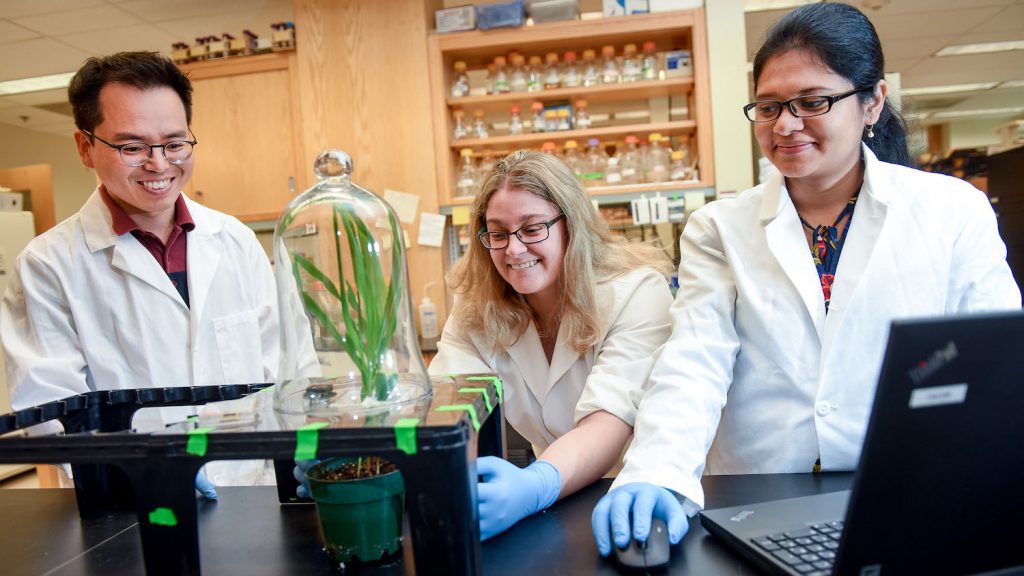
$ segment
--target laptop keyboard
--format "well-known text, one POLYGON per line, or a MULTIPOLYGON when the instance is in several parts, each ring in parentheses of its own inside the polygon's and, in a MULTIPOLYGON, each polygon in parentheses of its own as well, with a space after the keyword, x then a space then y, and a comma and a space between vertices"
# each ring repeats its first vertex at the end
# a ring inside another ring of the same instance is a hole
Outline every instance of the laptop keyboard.
POLYGON ((843 525, 842 520, 823 523, 814 524, 803 530, 779 533, 753 539, 754 544, 763 550, 777 562, 800 574, 812 576, 827 576, 831 574, 843 525))

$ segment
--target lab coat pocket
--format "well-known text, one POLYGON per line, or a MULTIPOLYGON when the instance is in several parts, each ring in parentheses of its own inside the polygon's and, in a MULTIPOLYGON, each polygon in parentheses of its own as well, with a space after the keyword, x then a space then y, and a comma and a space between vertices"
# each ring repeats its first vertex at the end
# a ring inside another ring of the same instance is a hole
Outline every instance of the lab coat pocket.
POLYGON ((261 383, 264 379, 258 311, 253 310, 214 319, 213 323, 224 381, 227 384, 261 383))

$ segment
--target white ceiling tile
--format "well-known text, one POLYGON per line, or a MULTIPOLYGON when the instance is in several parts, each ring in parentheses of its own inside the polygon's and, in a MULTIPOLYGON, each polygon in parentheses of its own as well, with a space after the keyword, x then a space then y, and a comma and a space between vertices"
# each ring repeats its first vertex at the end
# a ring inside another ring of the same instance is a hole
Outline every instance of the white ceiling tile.
POLYGON ((961 110, 1010 107, 1019 107, 1024 105, 1024 88, 1018 88, 1014 89, 995 89, 977 93, 973 93, 970 98, 951 107, 950 110, 961 110))
POLYGON ((910 58, 918 58, 929 57, 942 48, 948 45, 953 39, 955 35, 946 35, 942 36, 921 36, 914 38, 891 38, 884 41, 882 46, 886 61, 910 58))
POLYGON ((954 43, 958 45, 967 44, 1024 40, 1024 23, 1021 30, 977 30, 956 37, 954 43))
POLYGON ((238 37, 245 28, 258 35, 268 35, 271 31, 270 24, 277 22, 290 19, 292 11, 290 5, 275 4, 268 4, 260 10, 253 10, 242 13, 234 13, 218 14, 201 17, 189 18, 160 22, 158 26, 171 34, 177 39, 184 42, 192 43, 197 36, 214 35, 219 35, 226 32, 238 37))
POLYGON ((143 21, 129 13, 115 6, 107 4, 103 5, 51 14, 29 16, 13 19, 14 23, 47 35, 57 35, 70 34, 93 30, 101 30, 132 25, 142 25, 143 21))
POLYGON ((54 13, 107 4, 102 0, 3 0, 0 4, 0 18, 13 18, 41 14, 54 13))
POLYGON ((3 98, 19 105, 31 106, 35 106, 43 104, 50 104, 58 102, 66 102, 68 98, 67 89, 56 89, 6 96, 3 98))
MULTIPOLYGON (((249 15, 273 14, 278 20, 267 20, 265 24, 282 20, 292 20, 292 3, 288 0, 182 0, 174 2, 163 0, 132 0, 118 4, 120 7, 149 22, 161 22, 177 20, 203 18, 225 14, 233 14, 236 21, 244 20, 249 15)), ((218 34, 224 31, 199 29, 197 33, 210 34, 218 34)))
POLYGON ((891 0, 883 7, 877 10, 872 10, 868 6, 877 2, 879 0, 862 0, 850 1, 843 2, 855 6, 862 10, 872 21, 877 17, 890 15, 923 13, 938 11, 962 9, 966 6, 973 8, 990 7, 1000 7, 1013 4, 1014 0, 891 0))
POLYGON ((25 28, 6 20, 0 20, 0 44, 10 42, 25 40, 40 37, 39 33, 25 28))
POLYGON ((138 26, 131 26, 120 28, 114 28, 57 36, 59 40, 65 43, 96 55, 104 55, 124 51, 158 51, 168 54, 172 44, 177 41, 175 37, 161 29, 149 24, 138 26))
POLYGON ((964 8, 955 10, 931 11, 908 14, 898 14, 890 16, 879 16, 870 18, 883 41, 897 39, 914 39, 925 33, 927 36, 958 35, 971 30, 998 14, 1002 9, 998 7, 990 7, 964 8))
POLYGON ((43 125, 33 129, 37 131, 66 137, 70 140, 77 129, 73 121, 43 125))
POLYGON ((34 128, 40 126, 68 122, 68 116, 33 107, 25 106, 15 106, 17 107, 0 108, 0 122, 2 122, 26 128, 34 128))
POLYGON ((42 38, 6 44, 0 50, 0 81, 33 77, 75 71, 80 67, 89 54, 79 49, 68 46, 49 38, 42 38))
POLYGON ((929 58, 912 67, 908 72, 903 74, 903 85, 908 87, 927 86, 934 86, 983 82, 1003 81, 1019 78, 1024 67, 1024 52, 1008 52, 1004 53, 937 58, 929 58))
POLYGON ((889 73, 895 72, 904 74, 901 81, 905 88, 906 86, 906 78, 905 74, 917 64, 926 59, 922 57, 895 59, 886 57, 886 72, 889 73))
POLYGON ((987 32, 1007 32, 1015 34, 1017 39, 1024 39, 1024 4, 1009 6, 990 19, 984 22, 981 28, 987 32))

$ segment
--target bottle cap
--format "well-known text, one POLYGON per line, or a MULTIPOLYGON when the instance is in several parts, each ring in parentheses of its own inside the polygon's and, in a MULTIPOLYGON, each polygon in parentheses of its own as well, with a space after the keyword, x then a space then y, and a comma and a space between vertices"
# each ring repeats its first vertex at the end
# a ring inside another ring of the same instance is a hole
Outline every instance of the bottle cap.
POLYGON ((460 150, 460 156, 463 157, 472 157, 473 153, 472 149, 466 148, 464 148, 460 150))
POLYGON ((627 54, 633 54, 635 55, 637 49, 635 44, 631 43, 629 43, 624 46, 624 53, 627 54))
POLYGON ((576 52, 574 51, 566 51, 563 58, 565 62, 572 62, 576 61, 577 57, 576 52))
POLYGON ((650 142, 656 142, 661 141, 662 137, 663 136, 659 133, 651 133, 648 138, 650 142))
POLYGON ((584 99, 580 99, 576 101, 575 106, 578 108, 586 108, 588 104, 586 100, 584 99))
POLYGON ((454 64, 454 69, 457 71, 465 71, 466 69, 466 63, 463 61, 456 61, 454 64))
POLYGON ((531 105, 531 110, 535 112, 543 110, 543 103, 539 101, 534 101, 531 105))
POLYGON ((654 52, 656 48, 656 45, 654 41, 647 41, 643 43, 643 51, 646 52, 654 52))
POLYGON ((683 157, 683 153, 681 150, 677 150, 672 152, 671 157, 674 160, 681 160, 683 157))
POLYGON ((591 49, 588 49, 583 51, 583 59, 586 60, 593 60, 595 57, 595 51, 591 49))
POLYGON ((519 104, 514 104, 510 106, 510 113, 520 113, 521 109, 519 104))
POLYGON ((568 117, 569 115, 569 110, 564 108, 557 110, 557 116, 560 117, 568 117))
POLYGON ((602 55, 606 57, 613 56, 615 55, 615 49, 613 45, 606 45, 602 47, 602 55))
POLYGON ((558 57, 557 53, 553 52, 550 52, 546 54, 546 62, 549 64, 555 63, 558 61, 558 57))
POLYGON ((540 56, 532 56, 529 58, 529 62, 531 66, 535 66, 540 65, 541 61, 541 60, 540 56))
POLYGON ((576 141, 574 140, 569 140, 564 143, 564 148, 567 149, 577 149, 578 145, 576 141))

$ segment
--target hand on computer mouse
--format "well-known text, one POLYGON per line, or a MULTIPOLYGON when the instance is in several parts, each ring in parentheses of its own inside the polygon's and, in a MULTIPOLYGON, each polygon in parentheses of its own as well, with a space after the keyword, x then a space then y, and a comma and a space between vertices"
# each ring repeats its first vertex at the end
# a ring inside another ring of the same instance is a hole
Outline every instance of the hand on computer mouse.
POLYGON ((619 564, 629 569, 656 570, 664 567, 668 564, 670 557, 670 546, 668 528, 664 521, 658 518, 654 518, 651 524, 651 528, 646 542, 640 542, 635 539, 631 539, 626 547, 614 547, 614 555, 619 564))
POLYGON ((631 538, 639 542, 645 542, 651 530, 652 519, 657 518, 665 520, 670 545, 678 543, 688 531, 688 523, 686 515, 676 496, 670 491, 662 487, 647 483, 630 483, 615 489, 604 496, 597 504, 592 515, 592 529, 599 552, 602 556, 606 556, 612 552, 612 540, 618 548, 625 548, 629 543, 631 538))

